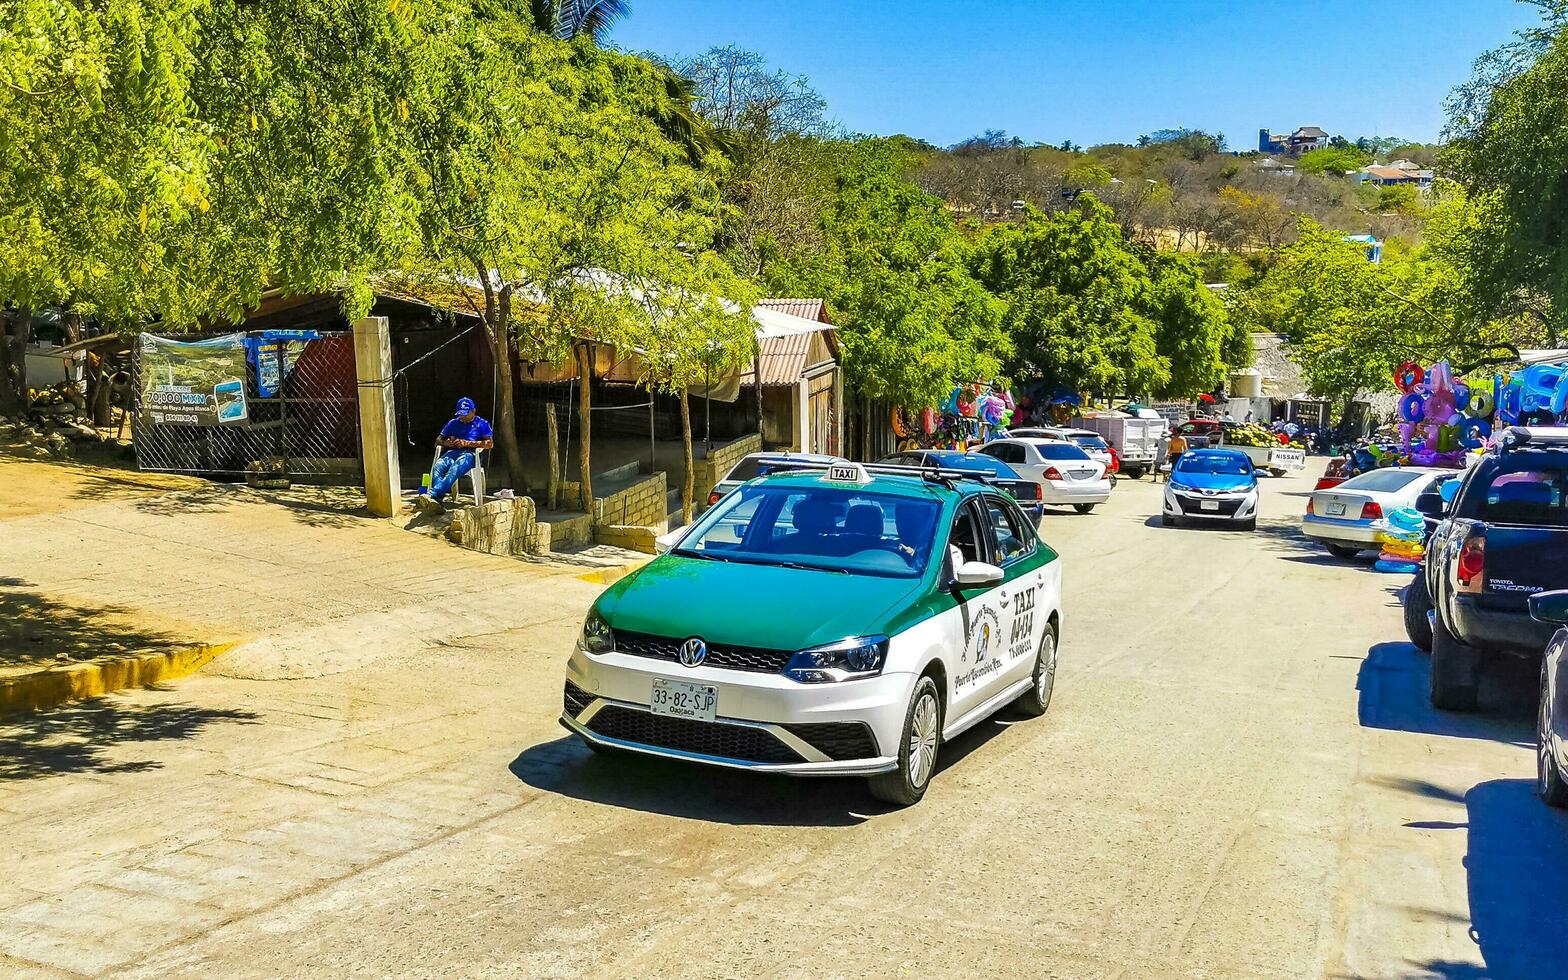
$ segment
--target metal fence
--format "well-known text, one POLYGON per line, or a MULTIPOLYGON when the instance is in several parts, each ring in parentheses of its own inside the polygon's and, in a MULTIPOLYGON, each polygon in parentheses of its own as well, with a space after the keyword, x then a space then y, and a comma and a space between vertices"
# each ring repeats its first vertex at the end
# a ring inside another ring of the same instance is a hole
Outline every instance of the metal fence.
MULTIPOLYGON (((318 478, 352 484, 362 483, 354 345, 350 332, 308 332, 309 339, 275 338, 263 331, 245 334, 248 348, 244 372, 245 420, 232 425, 170 424, 147 400, 144 372, 156 369, 145 362, 143 346, 137 345, 132 360, 133 443, 140 470, 216 475, 255 474, 318 478)), ((189 340, 189 336, 172 336, 172 340, 189 340)))

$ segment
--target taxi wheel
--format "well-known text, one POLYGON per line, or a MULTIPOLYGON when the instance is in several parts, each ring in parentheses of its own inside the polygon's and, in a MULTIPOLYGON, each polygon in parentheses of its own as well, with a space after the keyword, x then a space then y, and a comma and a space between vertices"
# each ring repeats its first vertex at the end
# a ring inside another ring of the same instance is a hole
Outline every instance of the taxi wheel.
POLYGON ((1038 717, 1044 714, 1049 707, 1053 691, 1057 662, 1057 640, 1055 624, 1047 623, 1033 670, 1033 686, 1015 701, 1015 708, 1025 717, 1038 717))
POLYGON ((1074 509, 1080 514, 1088 514, 1092 512, 1096 505, 1094 504, 1074 504, 1074 509))
POLYGON ((907 712, 898 754, 898 769, 873 776, 867 781, 869 790, 875 798, 900 806, 909 806, 921 801, 936 767, 937 755, 941 740, 942 708, 936 684, 929 676, 922 676, 915 686, 907 712))

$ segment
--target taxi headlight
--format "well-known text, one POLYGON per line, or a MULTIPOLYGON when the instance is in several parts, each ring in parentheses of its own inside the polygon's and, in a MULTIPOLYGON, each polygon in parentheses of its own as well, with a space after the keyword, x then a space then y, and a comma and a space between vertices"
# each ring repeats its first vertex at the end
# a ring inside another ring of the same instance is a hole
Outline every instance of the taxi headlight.
POLYGON ((614 650, 614 634, 607 621, 595 610, 590 612, 585 620, 579 640, 579 648, 590 653, 606 653, 614 650))
POLYGON ((1169 489, 1176 492, 1190 492, 1193 488, 1189 485, 1173 480, 1168 482, 1169 489))
POLYGON ((837 642, 800 651, 793 655, 783 671, 785 676, 803 683, 834 682, 879 674, 885 662, 889 641, 886 636, 851 637, 837 642))

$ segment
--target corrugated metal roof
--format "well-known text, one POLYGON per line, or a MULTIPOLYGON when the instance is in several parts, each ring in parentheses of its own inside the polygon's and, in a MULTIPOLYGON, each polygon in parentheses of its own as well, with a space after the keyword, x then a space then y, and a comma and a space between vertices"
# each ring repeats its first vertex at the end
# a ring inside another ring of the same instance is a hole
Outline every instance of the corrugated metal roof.
POLYGON ((810 320, 827 322, 824 313, 824 300, 820 298, 766 298, 759 301, 758 306, 810 320))
POLYGON ((806 367, 806 362, 813 334, 801 333, 775 337, 764 337, 759 339, 760 382, 764 386, 790 386, 799 382, 806 367))

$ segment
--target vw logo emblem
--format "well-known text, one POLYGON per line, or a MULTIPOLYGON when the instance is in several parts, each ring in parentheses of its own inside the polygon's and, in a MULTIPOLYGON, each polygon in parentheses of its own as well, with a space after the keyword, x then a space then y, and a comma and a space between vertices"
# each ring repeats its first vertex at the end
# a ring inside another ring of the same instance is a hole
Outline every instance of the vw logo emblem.
POLYGON ((707 647, 703 640, 695 636, 686 640, 681 646, 678 654, 680 662, 685 666, 691 668, 697 667, 703 663, 708 653, 707 647))

